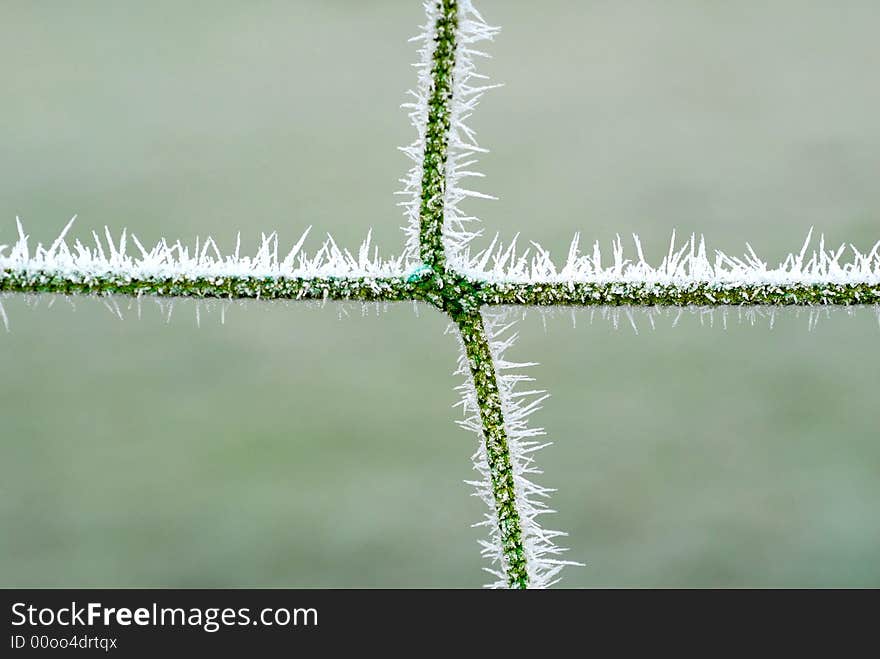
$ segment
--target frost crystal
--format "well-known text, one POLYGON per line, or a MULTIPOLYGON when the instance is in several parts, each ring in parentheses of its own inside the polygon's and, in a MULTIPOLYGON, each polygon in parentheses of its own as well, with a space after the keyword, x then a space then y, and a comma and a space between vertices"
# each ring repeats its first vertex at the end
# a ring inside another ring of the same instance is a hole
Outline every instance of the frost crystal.
MULTIPOLYGON (((494 198, 461 186, 461 182, 468 178, 483 177, 481 173, 473 170, 477 154, 487 152, 476 142, 476 134, 466 123, 485 92, 495 86, 486 83, 487 78, 476 71, 475 59, 490 56, 475 48, 476 44, 491 40, 500 29, 488 25, 470 0, 459 0, 458 5, 458 29, 456 33, 456 58, 452 76, 453 80, 445 180, 443 239, 449 265, 454 268, 463 264, 459 256, 474 238, 480 235, 477 218, 466 214, 458 205, 467 197, 494 198)), ((400 204, 404 209, 407 222, 403 229, 406 236, 405 256, 407 260, 419 260, 420 211, 429 98, 433 89, 431 74, 437 23, 442 11, 439 2, 424 2, 427 19, 419 35, 410 40, 419 43, 418 84, 409 94, 413 100, 403 104, 418 135, 413 143, 401 149, 414 163, 405 178, 401 179, 404 189, 399 193, 408 198, 400 204)))
MULTIPOLYGON (((532 388, 533 379, 522 371, 538 364, 510 361, 506 353, 516 341, 518 335, 512 331, 515 321, 510 309, 488 311, 481 315, 494 362, 513 472, 517 507, 520 518, 530 588, 545 588, 557 582, 559 573, 565 565, 580 565, 557 558, 567 550, 556 545, 555 539, 568 534, 541 528, 538 516, 555 512, 547 506, 546 500, 553 491, 534 482, 533 478, 543 472, 535 466, 533 453, 552 444, 539 440, 546 434, 543 428, 529 426, 529 416, 539 410, 549 395, 546 391, 532 388)), ((485 502, 488 508, 483 521, 474 525, 488 529, 489 540, 480 541, 483 555, 492 566, 485 569, 498 579, 486 586, 492 588, 505 588, 509 585, 496 511, 496 506, 477 395, 463 344, 456 374, 466 378, 458 388, 464 417, 458 424, 478 435, 478 447, 473 456, 474 468, 481 478, 467 482, 475 488, 475 494, 485 502)), ((455 331, 455 324, 449 329, 455 331)))
POLYGON ((192 246, 183 245, 180 241, 170 243, 163 239, 149 249, 125 229, 115 238, 106 226, 102 236, 92 231, 93 244, 84 244, 78 239, 70 246, 64 238, 75 221, 75 216, 49 247, 38 243, 32 250, 21 222, 17 219, 18 239, 12 246, 0 245, 0 279, 15 274, 25 275, 35 273, 45 277, 53 276, 71 281, 111 276, 134 280, 158 278, 183 278, 192 279, 226 277, 253 278, 319 278, 398 277, 404 275, 400 259, 381 259, 368 234, 356 253, 340 248, 329 235, 314 255, 309 256, 302 249, 310 230, 306 230, 295 244, 286 252, 279 252, 278 233, 262 234, 260 245, 254 256, 243 255, 240 248, 241 240, 239 233, 234 251, 224 255, 211 237, 201 240, 197 238, 192 246))
POLYGON ((497 236, 488 247, 472 257, 466 256, 460 272, 472 278, 493 283, 549 284, 565 284, 578 282, 602 284, 613 283, 645 286, 665 285, 685 288, 699 283, 714 287, 777 285, 813 285, 880 284, 880 240, 866 254, 845 243, 833 248, 826 247, 824 235, 820 236, 817 250, 813 247, 813 232, 811 228, 799 252, 789 254, 779 265, 772 267, 758 256, 749 243, 744 257, 730 256, 719 250, 708 251, 704 237, 692 235, 679 246, 673 230, 667 254, 657 266, 652 266, 645 258, 639 237, 633 233, 634 253, 628 256, 619 235, 612 244, 610 260, 604 258, 597 240, 588 254, 580 252, 580 235, 576 234, 570 246, 565 263, 560 267, 555 264, 549 252, 534 242, 523 252, 517 255, 517 237, 507 246, 501 245, 497 236))

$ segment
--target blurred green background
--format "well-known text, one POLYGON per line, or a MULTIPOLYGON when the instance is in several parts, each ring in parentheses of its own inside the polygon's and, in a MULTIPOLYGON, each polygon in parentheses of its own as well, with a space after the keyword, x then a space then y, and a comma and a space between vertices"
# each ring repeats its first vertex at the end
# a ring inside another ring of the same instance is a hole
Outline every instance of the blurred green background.
MULTIPOLYGON (((0 584, 26 586, 478 586, 484 582, 476 543, 482 506, 466 485, 475 438, 453 426, 456 345, 439 314, 405 305, 363 315, 360 308, 252 304, 202 312, 198 328, 193 303, 176 301, 170 323, 153 303, 119 321, 98 301, 4 299, 12 332, 0 335, 0 584)), ((134 231, 143 241, 211 234, 229 248, 240 228, 249 248, 265 230, 291 242, 310 224, 353 247, 371 225, 386 254, 399 252, 401 218, 392 194, 407 163, 396 149, 414 135, 399 105, 413 81, 411 37, 422 20, 420 1, 124 2, 7 0, 0 7, 0 244, 15 241, 14 217, 20 214, 34 241, 50 242, 71 215, 78 212, 77 238, 105 224, 134 231)), ((670 232, 704 232, 712 246, 740 254, 747 239, 770 262, 799 247, 809 227, 866 249, 880 236, 880 94, 876 37, 880 6, 872 1, 607 2, 480 0, 486 19, 504 27, 483 70, 506 85, 488 95, 472 123, 492 153, 483 158, 484 189, 501 200, 471 204, 493 234, 522 232, 562 255, 576 229, 589 241, 639 232, 650 256, 664 254, 670 232)), ((660 317, 653 331, 643 313, 614 325, 591 312, 528 313, 512 356, 542 362, 533 374, 554 394, 536 418, 556 444, 540 454, 546 484, 559 488, 551 525, 570 532, 571 557, 588 565, 565 572, 565 586, 880 586, 880 442, 877 431, 878 327, 874 311, 829 313, 811 332, 807 313, 782 312, 754 323, 697 316, 660 317)))

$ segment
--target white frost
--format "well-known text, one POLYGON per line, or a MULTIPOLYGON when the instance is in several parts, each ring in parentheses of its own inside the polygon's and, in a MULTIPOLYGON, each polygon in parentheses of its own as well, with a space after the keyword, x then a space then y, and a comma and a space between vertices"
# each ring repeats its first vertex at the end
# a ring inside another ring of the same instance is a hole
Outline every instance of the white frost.
MULTIPOLYGON (((532 388, 533 379, 521 371, 536 364, 511 362, 506 354, 518 336, 511 330, 515 323, 509 310, 493 309, 482 312, 483 321, 493 358, 505 422, 505 428, 513 469, 517 508, 520 518, 530 588, 545 588, 557 582, 559 573, 565 565, 580 565, 559 558, 566 550, 556 545, 556 539, 567 534, 545 529, 539 523, 539 516, 554 512, 545 501, 553 491, 536 483, 534 477, 543 473, 535 466, 533 453, 551 444, 540 439, 546 434, 543 428, 529 426, 529 417, 550 396, 545 391, 532 388)), ((505 589, 508 585, 492 487, 477 397, 463 343, 456 375, 464 376, 465 382, 456 389, 460 392, 464 419, 458 423, 478 436, 477 449, 473 456, 474 469, 480 476, 479 480, 469 481, 488 508, 483 520, 475 525, 488 528, 489 539, 480 541, 483 555, 491 565, 485 569, 497 579, 486 587, 505 589)), ((453 324, 449 329, 457 333, 453 324)))
POLYGON ((833 248, 827 248, 823 234, 818 241, 818 249, 814 248, 813 232, 811 228, 799 252, 789 254, 776 267, 759 258, 749 243, 744 257, 731 256, 719 250, 709 251, 704 238, 693 235, 680 246, 673 231, 667 254, 656 267, 647 261, 638 236, 633 234, 633 251, 628 255, 619 236, 612 242, 610 259, 602 254, 598 241, 594 243, 590 252, 584 255, 580 250, 580 235, 576 234, 571 244, 564 264, 557 266, 549 252, 534 242, 523 253, 517 253, 517 237, 508 245, 501 245, 496 235, 489 247, 472 256, 465 254, 459 271, 473 278, 498 283, 591 283, 654 284, 686 287, 696 284, 707 284, 727 287, 766 284, 783 285, 800 284, 805 285, 880 284, 880 240, 867 253, 845 243, 833 248))
MULTIPOLYGON (((744 257, 734 257, 717 250, 710 254, 703 237, 692 236, 681 245, 676 244, 674 231, 667 255, 655 267, 646 260, 638 236, 633 236, 634 252, 628 256, 619 237, 612 243, 610 259, 603 255, 597 241, 587 255, 579 252, 579 236, 575 236, 563 266, 556 266, 549 252, 536 243, 518 255, 516 238, 506 247, 495 238, 488 248, 470 257, 467 249, 460 253, 459 272, 472 278, 491 283, 554 284, 576 283, 669 285, 685 288, 699 283, 725 287, 755 285, 834 285, 857 284, 880 285, 880 240, 866 253, 847 243, 828 249, 823 235, 815 246, 811 229, 800 251, 788 255, 775 267, 760 259, 749 244, 744 257)), ((191 246, 162 239, 149 249, 124 229, 115 237, 106 226, 102 235, 92 231, 93 243, 65 240, 73 219, 49 246, 39 243, 32 248, 21 222, 17 222, 19 238, 11 245, 0 244, 0 279, 6 273, 54 275, 74 282, 105 275, 133 279, 156 277, 198 278, 219 276, 256 277, 403 277, 411 271, 411 259, 406 251, 402 257, 381 258, 369 234, 355 252, 340 247, 329 235, 311 257, 303 250, 308 228, 289 250, 281 253, 277 233, 262 234, 259 248, 253 256, 241 254, 239 235, 234 251, 224 254, 212 238, 196 239, 191 246)))
POLYGON ((196 239, 191 246, 163 239, 151 248, 144 247, 137 237, 123 229, 117 238, 106 227, 102 236, 92 231, 93 243, 85 244, 78 240, 69 245, 65 237, 73 223, 73 218, 49 247, 41 243, 32 248, 22 225, 18 220, 18 240, 12 245, 0 245, 0 279, 7 273, 55 276, 72 281, 81 281, 104 276, 122 277, 133 280, 155 277, 188 278, 238 277, 305 278, 334 277, 388 277, 404 275, 400 258, 380 259, 378 249, 372 246, 370 233, 355 253, 339 247, 329 235, 318 250, 310 256, 302 250, 309 232, 308 228, 293 246, 285 252, 279 252, 278 233, 262 234, 259 248, 253 256, 241 254, 239 234, 234 252, 224 254, 212 238, 196 239))
MULTIPOLYGON (((476 71, 476 58, 490 56, 474 47, 481 42, 491 40, 498 32, 498 28, 489 26, 469 0, 460 0, 457 40, 456 63, 453 72, 453 96, 450 110, 451 127, 448 146, 445 179, 446 185, 444 205, 444 240, 449 266, 460 266, 459 256, 471 241, 481 234, 478 219, 463 212, 458 205, 468 197, 493 198, 461 186, 462 180, 483 176, 473 169, 477 154, 487 152, 476 142, 476 134, 466 123, 485 92, 498 85, 488 85, 486 77, 476 71)), ((417 87, 408 93, 413 99, 404 105, 417 134, 415 141, 401 150, 413 161, 413 166, 401 181, 404 187, 400 194, 407 198, 401 204, 408 223, 403 227, 406 237, 405 257, 408 263, 419 261, 419 236, 423 153, 425 148, 428 102, 432 89, 431 72, 434 43, 435 27, 439 12, 438 2, 425 2, 426 21, 420 34, 411 40, 420 43, 418 63, 414 65, 418 72, 417 87)))

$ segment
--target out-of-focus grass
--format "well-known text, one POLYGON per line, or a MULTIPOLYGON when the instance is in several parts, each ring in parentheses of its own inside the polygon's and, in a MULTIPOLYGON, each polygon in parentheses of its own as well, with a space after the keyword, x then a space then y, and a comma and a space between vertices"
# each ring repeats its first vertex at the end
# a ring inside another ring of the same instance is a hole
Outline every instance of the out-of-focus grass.
MULTIPOLYGON (((120 322, 95 301, 29 310, 21 299, 3 300, 13 329, 0 344, 0 585, 478 585, 482 579, 472 523, 483 511, 464 484, 474 439, 452 425, 455 344, 437 313, 397 307, 379 317, 294 306, 231 308, 226 325, 205 313, 197 329, 193 304, 178 302, 169 325, 152 305, 120 322)), ((80 213, 76 236, 105 224, 132 229, 145 240, 211 233, 228 248, 240 228, 247 246, 265 229, 291 240, 310 223, 352 246, 370 226, 386 253, 399 251, 401 219, 391 194, 406 163, 394 147, 413 137, 398 106, 412 81, 410 36, 421 19, 417 2, 35 3, 17 2, 0 8, 0 78, 5 86, 0 125, 0 245, 14 239, 14 215, 21 215, 35 240, 49 241, 72 213, 80 213)), ((871 29, 880 15, 875 3, 853 1, 818 7, 778 0, 709 7, 699 2, 547 2, 538 14, 527 4, 483 0, 486 18, 505 27, 485 68, 507 85, 489 94, 473 121, 487 147, 483 188, 502 199, 473 205, 491 233, 520 231, 559 252, 576 229, 588 240, 639 231, 651 256, 663 253, 670 230, 701 231, 720 248, 738 252, 747 239, 771 261, 798 245, 809 226, 865 247, 878 238, 880 93, 868 74, 879 63, 871 29)), ((726 331, 686 317, 677 327, 614 330, 582 313, 574 331, 563 314, 544 329, 539 314, 529 314, 515 356, 544 363, 535 373, 554 395, 538 417, 557 444, 539 456, 560 513, 549 523, 571 531, 572 556, 589 566, 567 571, 566 585, 878 585, 880 447, 875 426, 877 324, 872 314, 834 314, 810 333, 806 319, 782 314, 773 330, 732 323, 726 331)))

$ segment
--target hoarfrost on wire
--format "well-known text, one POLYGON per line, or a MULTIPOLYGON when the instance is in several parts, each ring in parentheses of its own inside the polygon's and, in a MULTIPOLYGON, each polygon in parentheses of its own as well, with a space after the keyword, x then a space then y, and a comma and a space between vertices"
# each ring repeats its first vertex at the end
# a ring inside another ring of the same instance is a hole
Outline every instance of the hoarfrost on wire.
MULTIPOLYGON (((547 505, 548 496, 555 490, 538 485, 533 478, 544 473, 535 465, 533 453, 552 444, 540 439, 547 434, 543 428, 530 426, 529 416, 540 409, 549 395, 546 391, 532 388, 533 378, 523 371, 537 363, 511 361, 507 353, 519 337, 513 330, 517 321, 513 309, 492 309, 483 313, 483 321, 494 362, 514 478, 516 497, 531 588, 546 588, 559 581, 558 574, 567 565, 582 565, 576 562, 559 559, 568 550, 560 547, 554 541, 567 533, 542 528, 538 520, 539 516, 556 512, 547 505)), ((467 482, 475 488, 475 493, 488 507, 483 520, 474 525, 488 529, 489 540, 480 540, 483 556, 490 564, 485 570, 497 579, 486 586, 492 588, 505 588, 507 584, 502 549, 502 540, 495 514, 495 504, 478 402, 465 351, 462 343, 456 375, 466 378, 457 388, 461 396, 460 405, 464 417, 458 424, 477 435, 477 449, 473 456, 473 467, 481 478, 467 482)), ((454 323, 448 331, 458 334, 454 323)))
MULTIPOLYGON (((510 284, 573 286, 578 283, 726 287, 773 285, 835 286, 853 284, 880 285, 880 241, 865 253, 850 245, 829 248, 821 236, 814 248, 811 230, 801 248, 772 267, 749 246, 743 258, 708 249, 704 239, 692 235, 679 246, 673 233, 668 252, 657 267, 648 263, 637 235, 629 255, 619 237, 611 244, 610 255, 604 257, 597 241, 583 254, 576 234, 563 264, 557 266, 549 252, 534 242, 518 253, 517 237, 504 246, 497 235, 484 250, 474 246, 483 233, 478 219, 460 207, 467 198, 493 198, 463 185, 465 181, 483 176, 475 168, 482 149, 467 122, 486 91, 495 86, 476 70, 476 60, 489 56, 477 46, 494 38, 499 29, 488 25, 470 0, 459 0, 444 192, 443 243, 450 270, 487 286, 510 284)), ((263 234, 255 256, 242 255, 239 235, 234 251, 225 255, 212 238, 196 240, 192 246, 163 239, 149 249, 125 229, 116 237, 106 227, 102 235, 92 232, 93 244, 66 241, 73 219, 50 245, 37 244, 33 249, 21 223, 17 220, 18 239, 10 245, 0 245, 0 291, 5 278, 50 278, 74 283, 109 278, 133 281, 160 278, 191 280, 222 277, 324 279, 348 280, 378 278, 405 278, 420 271, 420 215, 429 99, 433 88, 432 73, 436 26, 444 6, 437 0, 425 2, 426 23, 414 41, 418 43, 417 84, 405 106, 417 133, 414 142, 401 149, 414 163, 401 181, 406 241, 400 257, 381 257, 369 234, 355 252, 343 249, 329 235, 311 257, 304 249, 309 229, 287 250, 281 252, 277 233, 263 234)), ((564 533, 542 529, 537 518, 552 511, 545 502, 551 490, 535 483, 534 452, 545 446, 543 429, 530 426, 528 420, 548 396, 543 390, 534 389, 524 369, 534 364, 509 361, 506 354, 516 338, 507 309, 483 310, 482 318, 494 363, 512 466, 530 587, 544 587, 556 582, 561 569, 572 562, 559 558, 565 552, 554 543, 564 533)), ((478 402, 464 348, 456 371, 467 378, 459 388, 464 418, 461 425, 479 435, 473 466, 481 477, 472 484, 490 508, 480 525, 489 528, 489 539, 480 543, 496 581, 489 586, 505 587, 508 583, 478 402)), ((631 307, 621 309, 634 330, 639 331, 631 307)), ((123 317, 117 302, 106 302, 113 315, 123 317)), ((8 328, 7 314, 0 303, 0 322, 8 328)), ((621 310, 615 309, 608 315, 617 325, 621 310)), ((650 324, 654 324, 655 310, 646 310, 650 324)))
MULTIPOLYGON (((777 266, 770 266, 748 245, 744 257, 733 257, 719 250, 709 252, 704 238, 692 236, 680 246, 676 244, 674 231, 668 253, 657 266, 652 266, 645 258, 638 235, 633 235, 634 251, 628 255, 619 236, 612 244, 609 263, 596 241, 587 255, 579 251, 579 235, 572 241, 565 264, 557 266, 549 252, 536 243, 522 253, 516 254, 517 239, 504 247, 497 238, 473 257, 462 253, 460 273, 474 280, 494 284, 568 284, 585 283, 660 284, 685 288, 699 284, 720 287, 763 285, 836 285, 857 284, 880 285, 880 241, 865 253, 846 243, 830 249, 821 235, 815 249, 811 229, 801 249, 785 257, 777 266)), ((404 277, 413 272, 408 252, 399 257, 382 258, 369 233, 355 252, 342 248, 329 235, 311 257, 302 249, 311 229, 307 229, 290 249, 281 253, 278 233, 262 234, 259 248, 253 256, 241 254, 239 233, 234 251, 224 255, 213 238, 196 239, 191 246, 162 239, 149 249, 124 229, 115 238, 106 227, 102 235, 92 231, 93 244, 65 241, 73 219, 48 247, 39 242, 33 249, 21 223, 17 220, 18 240, 11 245, 0 244, 0 280, 16 275, 38 274, 73 281, 112 276, 136 280, 160 277, 191 279, 219 277, 290 278, 373 278, 404 277)))
POLYGON ((278 233, 262 234, 259 248, 253 256, 241 254, 241 234, 237 236, 234 252, 223 254, 213 238, 196 239, 191 247, 162 239, 149 250, 132 234, 123 229, 117 239, 106 226, 102 236, 92 231, 93 244, 85 244, 78 239, 70 246, 64 238, 75 221, 75 216, 49 247, 40 243, 31 251, 28 236, 17 218, 18 240, 12 246, 0 245, 0 279, 15 274, 40 274, 74 281, 111 276, 133 280, 161 277, 192 279, 221 277, 264 278, 323 278, 398 277, 404 274, 400 259, 382 259, 377 247, 373 246, 370 232, 355 253, 339 247, 330 235, 311 257, 302 249, 312 227, 306 229, 295 244, 285 252, 279 252, 278 233))

